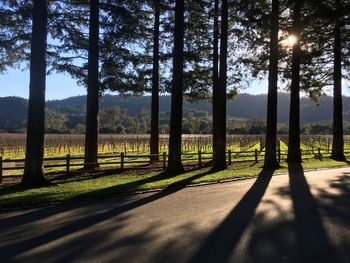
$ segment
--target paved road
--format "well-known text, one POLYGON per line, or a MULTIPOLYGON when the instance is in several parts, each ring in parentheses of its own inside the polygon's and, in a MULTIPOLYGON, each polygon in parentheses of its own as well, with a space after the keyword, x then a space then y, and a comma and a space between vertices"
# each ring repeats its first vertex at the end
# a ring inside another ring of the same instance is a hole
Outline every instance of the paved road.
POLYGON ((0 213, 0 262, 168 262, 333 262, 350 262, 350 167, 331 170, 304 173, 301 169, 297 172, 270 177, 266 174, 256 179, 198 187, 180 188, 154 193, 91 201, 87 201, 20 211, 0 213))

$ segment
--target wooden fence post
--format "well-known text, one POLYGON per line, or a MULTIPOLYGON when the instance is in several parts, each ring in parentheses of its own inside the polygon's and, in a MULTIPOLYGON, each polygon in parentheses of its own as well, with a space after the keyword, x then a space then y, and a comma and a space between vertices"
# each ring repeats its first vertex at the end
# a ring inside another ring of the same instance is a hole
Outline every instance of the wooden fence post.
POLYGON ((125 141, 123 145, 124 147, 124 154, 126 155, 127 154, 127 150, 126 143, 125 141))
POLYGON ((201 169, 202 163, 202 153, 200 149, 198 152, 198 164, 201 169))
POLYGON ((322 159, 321 155, 321 151, 319 147, 318 150, 318 157, 320 161, 322 159))
POLYGON ((3 169, 2 155, 1 157, 0 155, 0 183, 2 183, 3 169))
POLYGON ((327 137, 327 153, 329 153, 330 147, 329 139, 327 137))
POLYGON ((69 175, 70 171, 70 154, 67 154, 66 157, 66 174, 69 175))
POLYGON ((120 165, 120 169, 123 170, 124 168, 124 152, 121 152, 120 155, 121 161, 120 165))
POLYGON ((163 152, 163 168, 165 171, 166 167, 166 152, 163 152))
POLYGON ((228 164, 231 165, 232 163, 232 151, 230 150, 228 150, 228 164))
POLYGON ((281 145, 281 140, 279 138, 278 141, 277 146, 280 151, 281 145))
POLYGON ((258 151, 259 150, 255 149, 255 163, 258 163, 258 151))

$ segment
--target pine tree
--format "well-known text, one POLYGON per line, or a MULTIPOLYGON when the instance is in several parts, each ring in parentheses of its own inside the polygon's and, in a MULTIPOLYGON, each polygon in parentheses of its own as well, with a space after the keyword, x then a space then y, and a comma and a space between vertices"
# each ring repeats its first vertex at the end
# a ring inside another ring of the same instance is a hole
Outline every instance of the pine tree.
POLYGON ((0 72, 2 72, 9 68, 20 66, 20 62, 28 61, 30 56, 30 46, 31 32, 32 28, 29 22, 32 14, 31 8, 28 4, 24 5, 17 1, 2 1, 0 8, 0 72))
POLYGON ((152 79, 152 90, 151 113, 151 130, 150 147, 150 151, 151 155, 157 155, 151 157, 151 161, 155 161, 159 160, 158 153, 159 155, 159 41, 160 41, 159 37, 160 31, 160 7, 159 0, 154 0, 154 18, 153 41, 153 56, 152 79))
MULTIPOLYGON (((345 160, 344 151, 343 125, 343 118, 342 85, 342 24, 343 17, 337 16, 334 22, 334 47, 333 74, 334 79, 333 83, 333 95, 334 99, 333 108, 333 134, 332 151, 331 158, 337 160, 345 160)), ((342 6, 340 0, 335 0, 335 8, 337 15, 342 14, 342 6)))
POLYGON ((22 184, 29 186, 40 186, 47 183, 46 179, 44 177, 43 165, 44 149, 45 114, 46 61, 47 21, 48 4, 47 0, 33 0, 32 15, 33 22, 32 25, 31 50, 30 65, 30 84, 29 88, 30 92, 29 98, 28 111, 27 136, 25 166, 22 180, 22 184))
POLYGON ((89 32, 89 42, 88 65, 88 77, 86 113, 86 122, 85 145, 84 168, 89 169, 94 168, 98 166, 97 160, 98 154, 98 122, 99 100, 99 0, 90 0, 90 9, 89 32))
POLYGON ((216 146, 218 136, 217 133, 217 121, 218 119, 216 115, 217 113, 216 106, 217 108, 218 102, 217 96, 218 91, 219 67, 219 0, 215 0, 214 5, 214 10, 213 14, 214 18, 213 25, 213 56, 212 75, 213 73, 212 80, 212 111, 213 115, 212 122, 213 122, 212 141, 214 158, 215 158, 216 146))
POLYGON ((217 104, 213 105, 213 109, 216 109, 216 113, 212 115, 217 118, 216 127, 217 131, 215 141, 215 149, 213 165, 213 170, 222 170, 226 168, 226 99, 227 77, 227 57, 228 49, 227 51, 228 35, 228 0, 222 0, 221 11, 221 22, 220 55, 220 64, 219 79, 216 97, 217 104))
POLYGON ((276 155, 277 127, 277 102, 278 80, 278 62, 279 50, 278 43, 279 21, 279 0, 273 0, 272 5, 270 17, 270 47, 269 66, 268 89, 267 115, 266 128, 266 137, 264 167, 266 169, 273 169, 279 166, 276 155))
POLYGON ((181 145, 182 123, 183 88, 183 84, 184 82, 183 78, 184 58, 184 0, 176 0, 175 13, 174 43, 173 60, 173 74, 171 94, 171 113, 170 122, 169 145, 169 152, 167 172, 172 173, 177 173, 183 171, 183 168, 181 160, 181 145))
POLYGON ((293 19, 292 33, 295 37, 296 41, 293 46, 292 55, 292 60, 291 93, 290 109, 289 118, 289 131, 288 148, 288 152, 287 161, 291 163, 295 162, 296 163, 301 162, 300 137, 300 75, 301 53, 300 41, 301 35, 301 18, 302 16, 301 11, 303 3, 303 0, 294 0, 293 19))

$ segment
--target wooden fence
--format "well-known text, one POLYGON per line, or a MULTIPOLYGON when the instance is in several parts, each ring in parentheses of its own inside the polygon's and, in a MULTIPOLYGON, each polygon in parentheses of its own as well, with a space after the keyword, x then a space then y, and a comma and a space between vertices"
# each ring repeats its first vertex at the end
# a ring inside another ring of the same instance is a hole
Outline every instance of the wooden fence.
MULTIPOLYGON (((116 154, 110 154, 98 155, 98 164, 101 166, 107 166, 114 169, 118 169, 122 170, 128 168, 136 168, 136 165, 146 165, 151 163, 158 163, 160 168, 165 170, 166 168, 168 156, 166 152, 156 155, 128 155, 123 152, 116 154), (154 161, 156 156, 158 160, 154 161)), ((82 167, 88 163, 84 163, 84 156, 72 156, 68 154, 64 157, 52 157, 44 158, 44 169, 49 170, 55 168, 59 168, 59 171, 68 174, 72 171, 72 168, 82 167)), ((226 160, 228 165, 241 162, 253 162, 257 163, 264 160, 264 150, 255 149, 254 151, 234 151, 228 150, 226 153, 226 160)), ((190 153, 182 153, 183 164, 197 165, 200 167, 212 161, 213 157, 213 152, 202 152, 200 149, 198 152, 190 153)), ((24 169, 24 165, 25 159, 3 159, 0 155, 0 183, 2 182, 2 178, 8 175, 8 171, 20 171, 24 169)), ((319 148, 316 150, 303 150, 302 153, 303 159, 313 159, 311 158, 321 159, 330 155, 329 152, 319 148)), ((282 151, 278 148, 276 153, 278 161, 285 160, 287 156, 287 151, 282 151)), ((350 152, 345 152, 345 154, 350 154, 350 152)))

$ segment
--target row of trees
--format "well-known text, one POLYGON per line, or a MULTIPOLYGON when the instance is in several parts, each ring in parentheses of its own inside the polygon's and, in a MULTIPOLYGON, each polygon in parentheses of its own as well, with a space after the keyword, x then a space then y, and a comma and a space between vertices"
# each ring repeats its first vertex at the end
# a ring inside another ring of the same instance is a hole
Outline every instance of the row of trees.
POLYGON ((60 0, 52 1, 48 5, 48 0, 18 1, 3 1, 1 7, 2 31, 0 45, 6 56, 1 56, 2 66, 6 67, 30 58, 30 90, 27 135, 26 160, 23 183, 30 185, 40 185, 46 182, 42 169, 44 132, 45 78, 47 71, 67 72, 87 86, 87 104, 85 154, 85 169, 97 168, 98 116, 98 96, 107 89, 129 94, 152 93, 151 136, 151 154, 158 154, 159 92, 169 91, 172 97, 170 123, 168 173, 182 172, 181 153, 182 110, 184 92, 193 99, 212 98, 213 112, 213 143, 214 155, 213 170, 226 169, 226 99, 235 94, 238 86, 242 86, 250 80, 269 75, 266 137, 265 168, 274 168, 278 166, 276 154, 277 104, 277 88, 282 85, 290 87, 291 97, 289 129, 288 162, 301 162, 300 143, 300 95, 301 89, 315 99, 321 94, 324 87, 334 86, 334 113, 332 159, 344 159, 341 89, 342 67, 348 69, 348 52, 349 0, 260 0, 256 1, 200 0, 144 0, 140 1, 126 0, 117 1, 107 0, 73 1, 60 0))
MULTIPOLYGON (((148 109, 143 108, 134 116, 128 114, 127 109, 116 106, 103 109, 99 111, 99 134, 150 134, 151 128, 151 114, 148 109)), ((54 109, 46 108, 45 113, 45 134, 85 134, 85 114, 80 111, 71 113, 61 112, 54 109)), ((184 110, 183 114, 182 131, 183 134, 212 134, 212 117, 207 111, 184 110)), ((255 119, 234 118, 227 116, 226 133, 241 135, 245 134, 249 135, 266 134, 266 121, 255 119)), ((332 122, 318 124, 302 124, 299 132, 303 135, 327 135, 332 134, 332 122)), ((24 119, 15 119, 9 122, 8 119, 0 123, 0 133, 26 133, 26 123, 24 119)), ((169 126, 170 112, 159 112, 159 125, 158 129, 159 133, 165 134, 169 134, 169 126)), ((279 123, 277 129, 277 134, 282 135, 288 134, 288 125, 279 123)), ((344 134, 350 134, 350 124, 345 122, 344 125, 344 134)))

